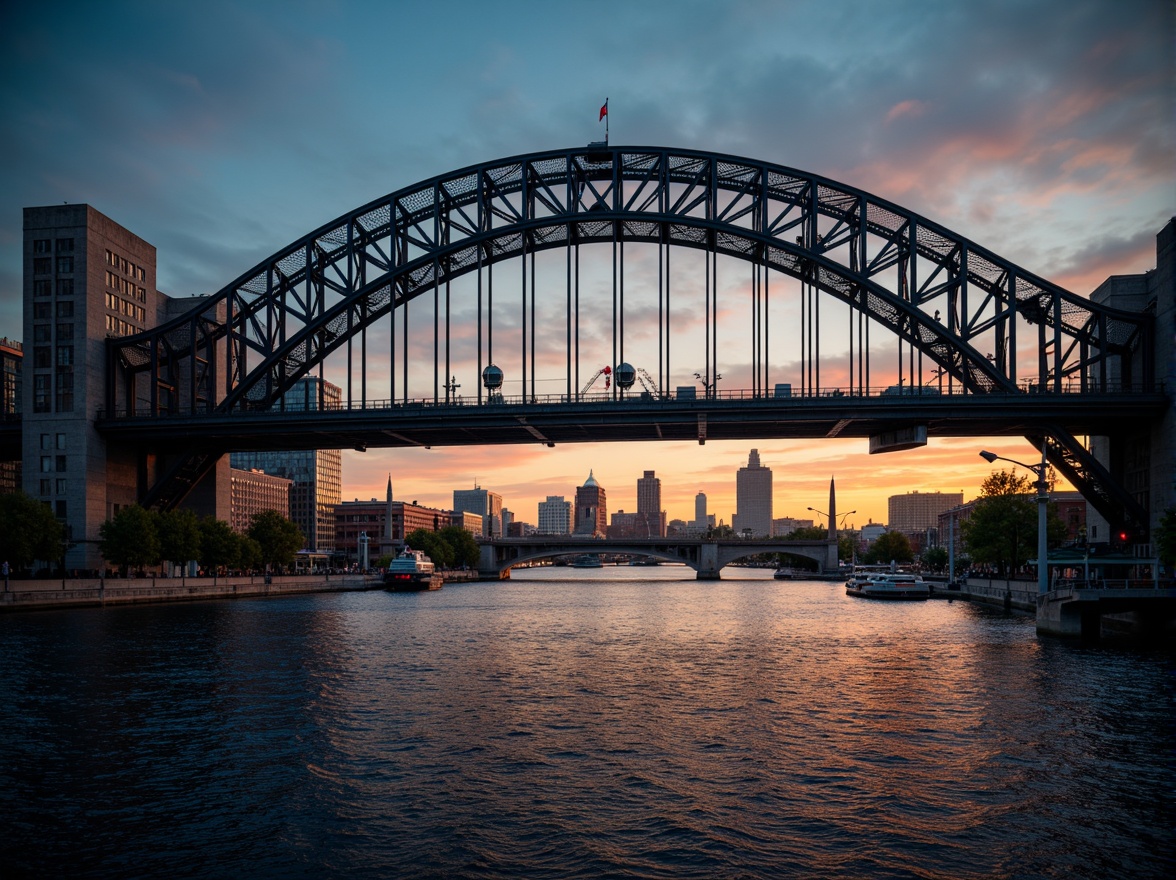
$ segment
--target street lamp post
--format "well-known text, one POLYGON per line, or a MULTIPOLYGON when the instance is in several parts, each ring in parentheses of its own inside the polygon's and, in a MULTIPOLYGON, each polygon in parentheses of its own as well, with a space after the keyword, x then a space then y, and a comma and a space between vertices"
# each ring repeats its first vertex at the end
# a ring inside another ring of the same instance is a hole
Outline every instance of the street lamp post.
MULTIPOLYGON (((848 516, 857 513, 856 509, 843 514, 839 514, 837 518, 841 520, 841 528, 845 528, 845 521, 848 516)), ((829 517, 829 514, 812 507, 807 507, 807 510, 813 512, 817 513, 822 516, 829 517)))
POLYGON ((979 455, 991 464, 1000 459, 1028 469, 1037 475, 1036 487, 1038 492, 1037 498, 1038 510, 1038 549, 1037 553, 1038 593, 1043 596, 1048 590, 1047 537, 1047 507, 1049 499, 1046 478, 1048 464, 1046 456, 1046 446, 1043 440, 1042 449, 1042 460, 1040 465, 1030 465, 986 451, 981 451, 979 455))

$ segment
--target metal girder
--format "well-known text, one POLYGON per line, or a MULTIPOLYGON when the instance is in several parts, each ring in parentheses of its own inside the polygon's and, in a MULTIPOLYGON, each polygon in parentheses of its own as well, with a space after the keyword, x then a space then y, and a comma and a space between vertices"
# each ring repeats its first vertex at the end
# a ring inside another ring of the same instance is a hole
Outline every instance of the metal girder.
POLYGON ((379 320, 463 274, 545 249, 597 242, 648 242, 694 248, 749 261, 802 280, 881 325, 933 362, 968 393, 1014 392, 1032 375, 1038 387, 1061 391, 1064 382, 1100 388, 1115 357, 1127 364, 1133 351, 1153 346, 1154 318, 1096 305, 1016 266, 938 224, 861 190, 796 169, 722 154, 651 147, 592 147, 536 153, 475 165, 393 192, 326 224, 245 273, 189 313, 136 336, 109 340, 107 412, 137 414, 146 399, 151 413, 193 414, 268 409, 292 384, 379 320), (1037 329, 1036 362, 1020 363, 1017 336, 1037 329))

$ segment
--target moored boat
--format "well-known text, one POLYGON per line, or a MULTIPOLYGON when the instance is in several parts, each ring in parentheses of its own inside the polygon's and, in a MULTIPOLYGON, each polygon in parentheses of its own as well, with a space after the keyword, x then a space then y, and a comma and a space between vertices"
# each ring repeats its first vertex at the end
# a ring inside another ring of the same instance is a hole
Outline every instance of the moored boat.
POLYGON ((773 575, 774 579, 789 580, 794 579, 799 575, 790 567, 783 566, 776 569, 773 575))
POLYGON ((397 591, 419 591, 440 589, 443 582, 442 576, 436 573, 434 563, 424 552, 405 547, 404 551, 390 563, 384 574, 384 584, 386 589, 397 591))
POLYGON ((585 554, 576 557, 570 565, 574 568, 603 568, 603 563, 598 555, 592 554, 585 554))
POLYGON ((927 584, 915 575, 901 572, 888 572, 884 573, 854 573, 846 582, 846 595, 864 598, 890 600, 925 600, 930 598, 930 590, 927 584))

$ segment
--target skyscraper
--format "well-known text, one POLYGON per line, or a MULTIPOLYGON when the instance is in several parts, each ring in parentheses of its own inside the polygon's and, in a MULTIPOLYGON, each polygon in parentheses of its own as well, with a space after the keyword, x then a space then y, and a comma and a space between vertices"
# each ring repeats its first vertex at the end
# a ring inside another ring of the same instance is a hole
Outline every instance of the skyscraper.
POLYGON ((596 482, 592 470, 585 484, 577 488, 575 504, 575 517, 574 534, 591 536, 596 535, 603 536, 607 534, 607 514, 606 491, 596 482))
POLYGON ((562 496, 547 496, 546 500, 538 503, 538 530, 539 534, 556 535, 564 535, 572 533, 572 503, 568 501, 562 496))
POLYGON ((636 528, 640 536, 653 537, 664 537, 666 533, 666 519, 661 507, 661 485, 653 470, 647 470, 637 482, 637 513, 636 528))
POLYGON ((737 510, 733 517, 732 523, 734 532, 738 535, 746 533, 754 537, 771 536, 773 504, 773 486, 771 469, 761 465, 758 450, 751 449, 747 466, 739 469, 737 474, 736 497, 737 510))
POLYGON ((502 515, 503 503, 502 496, 477 486, 467 490, 453 490, 453 511, 469 512, 483 516, 483 536, 488 537, 501 537, 503 533, 502 515))
MULTIPOLYGON (((0 338, 0 419, 9 419, 19 417, 22 405, 22 390, 21 375, 23 355, 22 343, 4 338, 0 338)), ((22 462, 18 461, 0 461, 0 493, 16 492, 22 488, 22 462)))

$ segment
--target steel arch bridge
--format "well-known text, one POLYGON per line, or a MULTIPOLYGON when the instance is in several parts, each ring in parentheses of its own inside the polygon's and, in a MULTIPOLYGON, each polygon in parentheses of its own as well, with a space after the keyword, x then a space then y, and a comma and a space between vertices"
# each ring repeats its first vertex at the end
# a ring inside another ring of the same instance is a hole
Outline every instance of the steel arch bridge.
MULTIPOLYGON (((591 146, 485 162, 398 190, 319 228, 261 263, 187 313, 143 334, 108 341, 107 402, 98 427, 110 436, 133 437, 148 424, 184 418, 188 446, 148 492, 148 504, 174 506, 230 447, 222 440, 201 442, 199 424, 283 407, 283 396, 302 377, 322 372, 330 357, 345 357, 344 410, 376 410, 409 400, 410 303, 433 303, 432 404, 452 404, 450 286, 464 276, 477 277, 477 373, 494 363, 494 266, 518 260, 520 362, 523 402, 536 400, 536 253, 565 250, 564 403, 572 408, 588 399, 580 389, 580 248, 589 245, 612 245, 612 366, 626 359, 625 248, 636 244, 657 250, 657 379, 642 371, 661 400, 671 379, 672 253, 682 247, 703 254, 702 341, 691 351, 706 398, 718 402, 717 383, 721 377, 719 257, 742 261, 750 275, 747 332, 738 349, 750 359, 751 400, 771 401, 774 311, 772 281, 786 277, 801 290, 801 323, 784 339, 801 350, 799 397, 820 396, 820 301, 836 300, 850 307, 848 383, 834 392, 862 399, 872 395, 870 326, 881 327, 896 346, 898 392, 922 389, 925 362, 953 397, 984 407, 988 401, 1108 393, 1154 392, 1153 316, 1115 310, 1074 295, 929 220, 858 189, 796 169, 715 153, 662 148, 591 146), (379 402, 369 396, 367 334, 387 321, 387 389, 379 402)), ((1075 438, 1072 426, 1037 418, 1024 432, 1110 521, 1146 529, 1147 515, 1075 438)), ((501 404, 502 396, 478 389, 477 404, 501 404)), ((545 439, 533 427, 528 434, 510 443, 545 439)), ((406 438, 388 430, 389 446, 406 438)))

